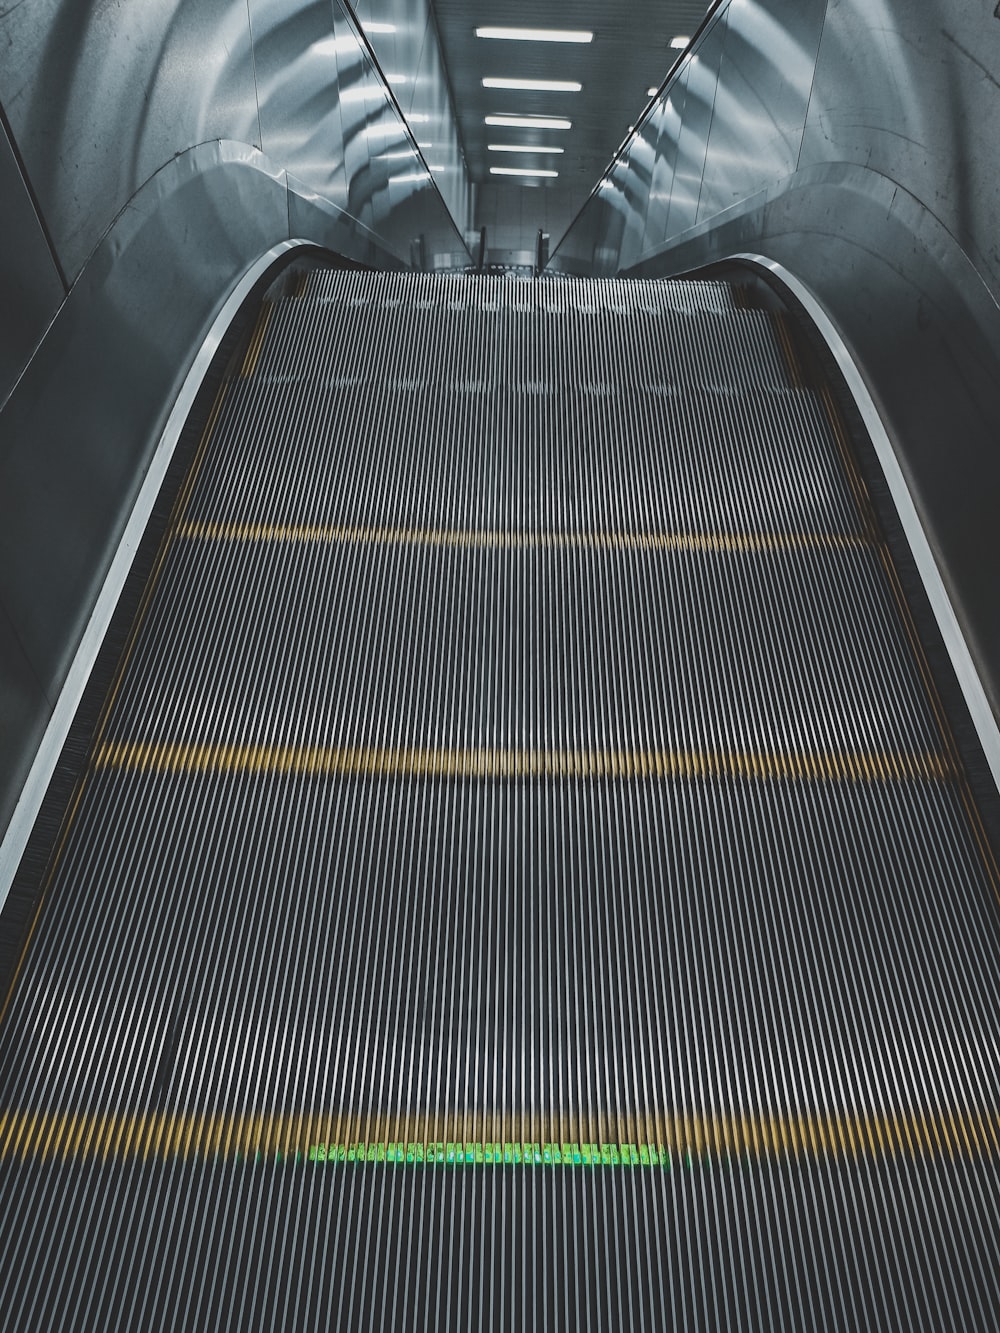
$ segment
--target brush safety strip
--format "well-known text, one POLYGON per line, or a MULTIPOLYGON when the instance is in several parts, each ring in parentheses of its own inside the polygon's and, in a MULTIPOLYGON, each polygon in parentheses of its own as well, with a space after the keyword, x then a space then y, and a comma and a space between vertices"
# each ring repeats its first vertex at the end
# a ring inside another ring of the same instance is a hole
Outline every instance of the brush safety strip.
POLYGON ((186 521, 177 529, 177 537, 190 540, 238 542, 280 542, 373 545, 421 545, 466 548, 526 549, 533 548, 566 548, 606 550, 640 550, 682 552, 764 552, 803 549, 847 549, 870 545, 868 538, 853 533, 755 532, 646 532, 612 531, 578 532, 398 527, 353 527, 317 524, 306 525, 211 521, 186 521))
POLYGON ((471 1114, 334 1116, 320 1113, 218 1113, 150 1112, 133 1114, 8 1112, 0 1116, 0 1160, 195 1160, 302 1162, 318 1164, 383 1163, 391 1165, 582 1166, 636 1166, 669 1168, 699 1162, 842 1157, 846 1159, 992 1157, 1000 1153, 1000 1111, 962 1108, 890 1113, 658 1114, 623 1117, 656 1130, 656 1141, 545 1137, 557 1129, 583 1135, 597 1120, 618 1118, 575 1114, 504 1117, 485 1112, 478 1117, 500 1131, 495 1138, 469 1139, 463 1132, 471 1114), (364 1125, 380 1119, 389 1123, 393 1137, 373 1137, 364 1125), (542 1134, 530 1139, 518 1136, 526 1130, 542 1134))
POLYGON ((344 747, 107 741, 100 745, 94 758, 95 768, 170 773, 242 772, 330 776, 538 779, 703 779, 723 777, 762 780, 859 781, 952 780, 956 772, 948 755, 931 752, 876 752, 812 753, 573 749, 549 750, 449 749, 414 747, 344 747))

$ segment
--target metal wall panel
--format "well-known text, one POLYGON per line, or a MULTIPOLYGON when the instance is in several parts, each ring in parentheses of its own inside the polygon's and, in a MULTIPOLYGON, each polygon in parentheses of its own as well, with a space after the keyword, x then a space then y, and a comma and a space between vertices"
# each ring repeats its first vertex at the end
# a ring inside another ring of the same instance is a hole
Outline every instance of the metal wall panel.
POLYGON ((685 67, 682 75, 685 111, 678 143, 666 232, 671 235, 687 229, 696 221, 702 182, 705 172, 705 156, 716 92, 718 68, 721 61, 721 34, 716 35, 722 25, 717 22, 706 36, 706 40, 685 67))
POLYGON ((0 290, 3 294, 3 315, 0 319, 0 406, 5 400, 55 312, 64 293, 62 283, 5 128, 0 120, 0 198, 3 202, 3 244, 0 248, 0 290))
MULTIPOLYGON (((73 279, 108 227, 138 188, 177 153, 209 140, 235 140, 260 148, 339 207, 357 200, 357 217, 367 226, 378 226, 375 195, 381 191, 381 213, 398 206, 399 190, 392 205, 377 172, 370 178, 365 127, 379 114, 399 119, 342 5, 324 0, 288 4, 275 0, 172 0, 166 5, 105 6, 87 15, 65 0, 51 0, 39 5, 15 7, 0 17, 0 88, 14 134, 65 271, 73 279), (357 134, 353 160, 344 161, 357 134), (368 93, 357 86, 363 69, 368 93)), ((425 36, 410 54, 419 64, 408 75, 421 97, 448 109, 439 56, 425 36)), ((471 202, 454 129, 446 157, 448 189, 459 229, 467 225, 471 202)), ((462 250, 445 216, 437 225, 445 250, 462 250)), ((392 171, 413 178, 413 166, 392 171)))
POLYGON ((686 101, 686 81, 679 80, 657 101, 654 119, 657 129, 656 159, 654 167, 642 247, 644 251, 661 243, 665 237, 677 157, 677 152, 686 101))
POLYGON ((642 250, 648 205, 651 192, 656 160, 657 135, 655 125, 648 119, 632 139, 627 161, 625 193, 627 211, 625 229, 622 241, 622 255, 631 257, 631 263, 637 260, 642 250))
POLYGON ((423 144, 423 156, 431 171, 435 182, 456 221, 463 227, 471 225, 473 215, 472 190, 455 118, 451 94, 434 23, 428 15, 410 97, 401 100, 408 118, 412 121, 417 142, 423 144))
MULTIPOLYGON (((284 0, 251 0, 262 141, 266 152, 317 195, 346 210, 366 228, 378 233, 401 254, 408 254, 410 242, 421 234, 446 250, 461 251, 461 243, 446 212, 425 161, 385 89, 380 72, 343 8, 316 1, 290 13, 284 0)), ((422 75, 417 62, 429 60, 427 43, 411 44, 404 54, 405 77, 394 70, 396 81, 422 88, 421 106, 435 96, 448 115, 446 91, 433 73, 422 75)), ((449 173, 456 207, 461 207, 464 166, 452 156, 449 173)), ((416 111, 417 127, 442 121, 441 114, 416 111)), ((463 221, 470 211, 466 200, 463 221)))
MULTIPOLYGON (((990 6, 970 6, 958 0, 931 0, 919 6, 891 0, 730 0, 705 28, 665 92, 684 101, 680 138, 660 145, 673 165, 658 163, 651 192, 658 196, 642 241, 645 253, 803 170, 826 163, 849 162, 901 185, 943 224, 1000 295, 1000 255, 994 222, 1000 207, 1000 141, 995 134, 1000 66, 1000 28, 990 6), (660 235, 660 217, 668 170, 670 200, 666 227, 660 235)), ((556 261, 571 269, 582 257, 612 244, 601 232, 602 211, 595 194, 556 248, 556 261)), ((646 135, 646 123, 663 115, 656 102, 635 136, 646 135)), ((635 206, 645 213, 646 199, 635 206)))
MULTIPOLYGON (((409 177, 422 168, 431 170, 433 179, 459 229, 469 228, 472 218, 472 194, 437 28, 426 0, 365 0, 353 7, 386 80, 413 130, 422 158, 403 173, 409 177)), ((389 211, 409 206, 405 195, 396 182, 389 191, 389 211)), ((394 231, 402 224, 399 219, 391 227, 394 231)))
POLYGON ((627 185, 628 159, 626 154, 616 164, 612 173, 601 183, 599 208, 603 214, 603 223, 600 233, 601 243, 594 246, 592 258, 594 275, 602 277, 611 276, 615 273, 625 231, 628 211, 627 185))
POLYGON ((317 0, 290 13, 284 0, 250 0, 262 148, 270 157, 339 206, 347 206, 347 182, 339 91, 341 82, 361 60, 361 47, 357 38, 343 19, 343 35, 335 32, 334 13, 329 4, 317 0))
POLYGON ((726 31, 697 217, 699 221, 714 215, 754 193, 790 175, 796 166, 821 32, 825 0, 786 0, 765 5, 759 0, 732 0, 727 13, 726 31))

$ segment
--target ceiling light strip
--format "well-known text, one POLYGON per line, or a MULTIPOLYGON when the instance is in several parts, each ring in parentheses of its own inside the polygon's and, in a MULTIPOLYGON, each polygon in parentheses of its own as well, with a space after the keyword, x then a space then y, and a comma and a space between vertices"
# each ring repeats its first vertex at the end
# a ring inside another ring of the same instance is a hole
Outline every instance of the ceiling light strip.
POLYGON ((582 91, 582 86, 579 82, 569 81, 504 78, 487 77, 482 80, 483 87, 490 89, 497 89, 529 91, 577 92, 582 91))
POLYGON ((564 118, 541 116, 520 116, 512 115, 492 114, 485 116, 484 123, 491 126, 510 128, 530 128, 548 130, 571 130, 573 121, 564 118))
POLYGON ((590 31, 503 27, 476 27, 476 37, 490 39, 565 43, 586 44, 592 42, 594 34, 590 31))
POLYGON ((523 177, 543 177, 554 178, 558 176, 558 171, 551 169, 540 169, 512 168, 492 166, 490 170, 490 174, 523 177))
POLYGON ((561 147, 545 145, 488 144, 488 151, 493 152, 522 153, 547 153, 562 154, 565 150, 561 147))

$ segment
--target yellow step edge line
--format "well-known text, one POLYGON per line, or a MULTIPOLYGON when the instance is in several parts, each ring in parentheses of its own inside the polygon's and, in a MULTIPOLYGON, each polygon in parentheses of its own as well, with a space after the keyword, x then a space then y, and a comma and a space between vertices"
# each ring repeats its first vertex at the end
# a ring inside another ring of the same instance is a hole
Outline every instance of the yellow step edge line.
POLYGON ((254 1113, 166 1112, 126 1113, 8 1111, 0 1114, 0 1161, 147 1161, 244 1160, 299 1161, 334 1159, 350 1151, 357 1160, 393 1145, 443 1150, 446 1145, 465 1151, 512 1147, 525 1154, 552 1147, 568 1159, 581 1150, 630 1149, 633 1161, 649 1149, 662 1158, 722 1161, 731 1156, 759 1161, 905 1158, 936 1161, 997 1156, 1000 1109, 949 1108, 868 1114, 797 1111, 793 1113, 669 1113, 623 1114, 560 1112, 491 1113, 487 1111, 426 1113, 376 1112, 329 1114, 302 1111, 254 1113), (481 1125, 485 1137, 469 1137, 470 1126, 481 1125), (645 1137, 647 1125, 655 1125, 655 1142, 645 1137))
POLYGON ((952 780, 957 776, 953 761, 947 754, 931 752, 835 752, 804 754, 719 751, 531 750, 356 746, 337 747, 260 744, 233 745, 208 743, 104 741, 97 747, 93 760, 95 769, 182 774, 209 773, 240 773, 324 776, 428 777, 474 779, 562 779, 566 778, 659 779, 726 778, 777 780, 795 777, 801 780, 882 783, 894 780, 952 780))
POLYGON ((374 526, 351 526, 186 520, 177 527, 175 537, 190 540, 258 543, 323 543, 333 545, 425 545, 460 548, 528 549, 538 547, 619 550, 706 552, 761 552, 804 549, 852 549, 870 546, 872 541, 864 534, 784 533, 746 533, 622 532, 618 531, 562 532, 374 526))
POLYGON ((239 373, 241 378, 250 378, 256 370, 266 334, 275 307, 271 302, 265 302, 261 308, 239 373))
POLYGON ((775 312, 771 318, 785 361, 791 387, 796 390, 806 388, 806 383, 802 364, 796 349, 796 343, 792 333, 790 316, 783 311, 775 312))

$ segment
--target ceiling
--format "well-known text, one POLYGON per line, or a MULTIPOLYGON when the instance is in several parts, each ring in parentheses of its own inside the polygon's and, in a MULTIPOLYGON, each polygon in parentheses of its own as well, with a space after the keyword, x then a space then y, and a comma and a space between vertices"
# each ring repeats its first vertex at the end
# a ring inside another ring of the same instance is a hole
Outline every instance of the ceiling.
POLYGON ((679 52, 670 46, 672 37, 693 35, 711 5, 706 0, 578 0, 573 5, 545 0, 432 0, 469 172, 476 185, 542 183, 570 191, 580 207, 649 101, 648 88, 660 85, 679 52), (595 36, 590 44, 577 44, 482 39, 474 34, 479 26, 493 26, 591 30, 595 36), (486 89, 483 77, 509 77, 580 82, 580 93, 486 89), (570 131, 486 126, 487 114, 566 117, 573 123, 570 131), (532 182, 519 177, 491 174, 490 167, 557 170, 558 177, 532 182), (490 152, 490 143, 532 146, 540 151, 526 153, 490 152), (563 148, 561 154, 541 151, 544 147, 563 148))

